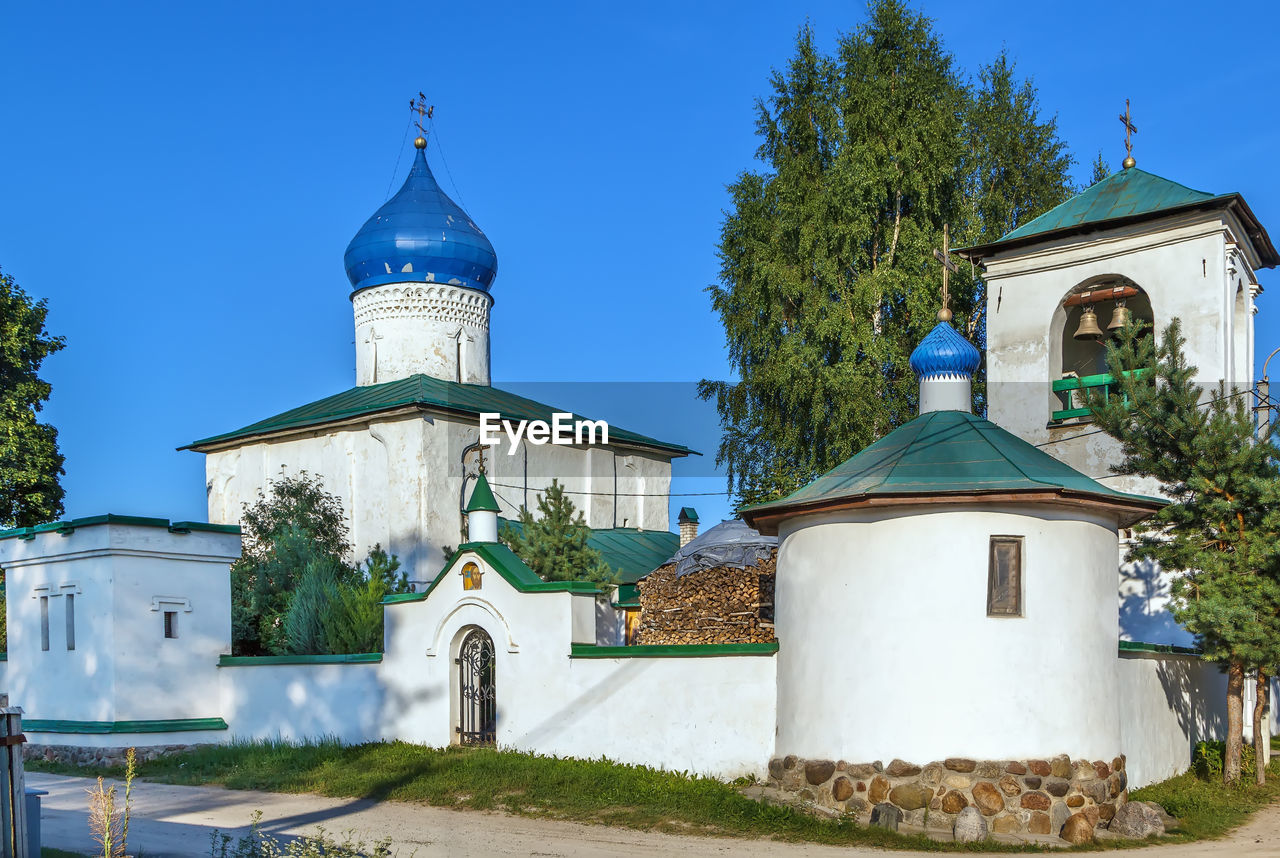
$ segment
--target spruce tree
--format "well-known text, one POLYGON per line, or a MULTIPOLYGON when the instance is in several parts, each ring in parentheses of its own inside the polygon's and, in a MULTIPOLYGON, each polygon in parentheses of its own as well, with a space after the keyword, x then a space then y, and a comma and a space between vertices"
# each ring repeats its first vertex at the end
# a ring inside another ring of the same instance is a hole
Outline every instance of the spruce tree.
POLYGON ((1261 677, 1280 660, 1280 471, 1276 463, 1279 452, 1270 439, 1256 439, 1248 390, 1205 389, 1194 381, 1196 370, 1185 358, 1179 320, 1172 319, 1158 344, 1140 325, 1128 325, 1107 348, 1109 372, 1119 380, 1115 394, 1098 393, 1087 398, 1096 425, 1121 442, 1123 459, 1112 467, 1113 472, 1155 478, 1171 502, 1138 528, 1139 536, 1130 556, 1177 572, 1172 579, 1170 609, 1175 619, 1194 635, 1205 656, 1226 665, 1228 717, 1224 781, 1235 784, 1241 775, 1243 712, 1242 692, 1247 670, 1261 668, 1261 677))
MULTIPOLYGON (((738 503, 770 500, 802 485, 915 415, 919 388, 907 362, 911 351, 936 322, 942 276, 932 251, 942 245, 943 224, 950 224, 956 244, 994 238, 1070 196, 1070 160, 1053 121, 1040 118, 1033 85, 1016 79, 1011 62, 1004 55, 980 72, 978 87, 970 87, 927 19, 896 0, 875 0, 863 25, 840 38, 834 55, 819 51, 811 27, 801 28, 789 65, 772 75, 770 97, 756 102, 759 170, 743 172, 729 188, 731 202, 721 229, 719 283, 710 288, 712 304, 724 324, 730 362, 739 374, 739 383, 702 381, 699 395, 716 402, 724 432, 716 461, 727 469, 730 490, 738 503)), ((951 281, 956 323, 982 345, 985 296, 972 272, 963 268, 951 281)))
POLYGON ((519 526, 504 525, 500 538, 520 559, 545 581, 586 580, 608 585, 617 583, 617 577, 603 560, 600 552, 588 546, 590 531, 581 512, 577 510, 561 485, 554 479, 545 494, 538 494, 536 518, 526 507, 519 511, 519 526))

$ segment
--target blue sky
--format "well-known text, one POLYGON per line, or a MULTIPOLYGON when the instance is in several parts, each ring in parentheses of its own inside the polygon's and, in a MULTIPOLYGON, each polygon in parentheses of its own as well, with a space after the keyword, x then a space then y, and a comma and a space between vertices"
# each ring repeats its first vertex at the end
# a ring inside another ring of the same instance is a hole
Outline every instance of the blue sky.
MULTIPOLYGON (((46 413, 62 433, 68 516, 113 512, 204 519, 203 456, 174 448, 347 388, 355 382, 352 319, 341 255, 358 227, 404 179, 412 151, 405 136, 408 99, 422 89, 437 106, 431 161, 440 182, 486 231, 499 253, 492 347, 495 382, 681 382, 728 376, 721 328, 704 290, 716 277, 715 247, 728 182, 754 162, 753 101, 790 54, 795 34, 807 16, 825 46, 863 19, 862 3, 815 2, 489 3, 8 4, 0 15, 6 84, 0 91, 0 265, 32 295, 50 300, 50 326, 69 346, 45 364, 55 395, 46 413)), ((1081 181, 1099 149, 1116 167, 1124 153, 1117 113, 1133 99, 1138 165, 1199 190, 1243 192, 1258 217, 1280 239, 1280 118, 1269 108, 1280 65, 1266 40, 1280 16, 1271 4, 1237 4, 1224 16, 1187 3, 935 2, 924 4, 962 68, 973 71, 1006 45, 1076 154, 1081 181)), ((617 424, 704 449, 706 460, 677 467, 679 492, 723 492, 723 479, 709 474, 716 438, 705 408, 666 395, 658 403, 609 401, 602 415, 617 424)), ((1262 356, 1280 342, 1280 314, 1268 312, 1272 294, 1261 297, 1257 346, 1262 356)), ((713 520, 729 511, 723 496, 672 498, 713 520)))

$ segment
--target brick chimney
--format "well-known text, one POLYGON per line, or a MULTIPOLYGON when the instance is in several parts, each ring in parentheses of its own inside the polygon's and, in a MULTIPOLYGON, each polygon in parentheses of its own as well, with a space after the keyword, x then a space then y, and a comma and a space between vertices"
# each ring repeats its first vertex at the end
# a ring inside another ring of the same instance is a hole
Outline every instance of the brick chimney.
POLYGON ((696 538, 698 534, 699 522, 696 510, 691 507, 683 507, 680 511, 678 518, 680 541, 680 547, 683 547, 696 538))

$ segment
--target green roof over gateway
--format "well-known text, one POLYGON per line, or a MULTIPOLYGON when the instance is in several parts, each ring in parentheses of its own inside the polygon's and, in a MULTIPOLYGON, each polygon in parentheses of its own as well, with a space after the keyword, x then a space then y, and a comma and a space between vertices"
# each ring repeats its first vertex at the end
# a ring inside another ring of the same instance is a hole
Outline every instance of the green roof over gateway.
MULTIPOLYGON (((599 551, 605 563, 618 574, 622 585, 631 585, 660 566, 672 557, 679 548, 679 535, 668 531, 643 530, 636 528, 605 528, 592 530, 587 542, 588 547, 599 551)), ((500 525, 510 526, 518 531, 521 527, 519 521, 500 518, 500 525)))
POLYGON ((1193 209, 1235 208, 1265 268, 1280 264, 1280 259, 1269 237, 1238 193, 1218 195, 1193 189, 1133 167, 1114 173, 1063 203, 989 244, 956 250, 958 255, 976 261, 1001 250, 1057 237, 1193 209))
POLYGON ((781 499, 743 508, 742 514, 749 524, 762 532, 774 533, 778 522, 793 515, 890 499, 905 502, 951 496, 963 499, 977 495, 1052 494, 1114 507, 1129 508, 1134 521, 1164 505, 1164 500, 1119 492, 1092 479, 991 422, 964 411, 937 411, 926 413, 905 424, 798 491, 781 499))
MULTIPOLYGON (((290 410, 231 432, 202 439, 180 448, 203 452, 256 437, 357 419, 381 413, 414 408, 426 411, 444 412, 470 417, 485 413, 500 413, 504 419, 551 421, 553 414, 569 412, 491 386, 450 382, 420 374, 381 384, 359 386, 290 410)), ((700 454, 682 445, 666 442, 610 425, 609 430, 610 443, 645 448, 679 457, 700 454)))

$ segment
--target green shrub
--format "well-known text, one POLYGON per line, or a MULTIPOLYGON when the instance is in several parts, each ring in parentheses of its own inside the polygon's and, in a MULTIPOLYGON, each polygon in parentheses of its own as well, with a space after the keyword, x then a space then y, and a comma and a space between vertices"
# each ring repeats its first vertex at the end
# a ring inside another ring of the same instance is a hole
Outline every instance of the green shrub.
POLYGON ((210 858, 391 858, 390 838, 367 845, 362 841, 354 841, 352 833, 348 832, 341 841, 334 839, 322 828, 318 828, 315 835, 305 835, 281 841, 260 831, 261 811, 256 811, 254 815, 250 834, 241 837, 236 841, 215 829, 211 834, 210 858))
MULTIPOLYGON (((1225 743, 1220 741, 1203 741, 1196 744, 1193 756, 1192 769, 1198 778, 1207 781, 1222 781, 1223 769, 1225 753, 1225 743)), ((1241 764, 1243 777, 1251 781, 1255 778, 1256 766, 1254 747, 1246 743, 1243 748, 1241 764)))

